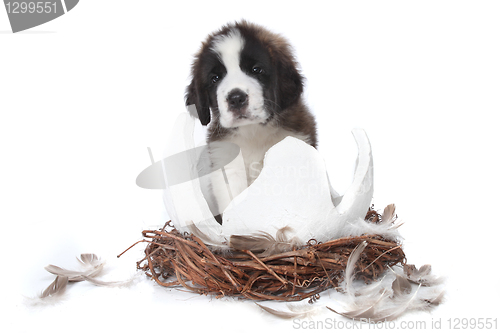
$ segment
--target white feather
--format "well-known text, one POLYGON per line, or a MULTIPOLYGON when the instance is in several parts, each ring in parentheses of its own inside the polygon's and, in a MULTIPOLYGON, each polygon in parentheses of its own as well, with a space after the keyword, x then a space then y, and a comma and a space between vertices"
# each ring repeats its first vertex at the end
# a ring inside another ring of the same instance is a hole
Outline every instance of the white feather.
POLYGON ((331 311, 351 319, 360 320, 370 320, 375 322, 388 320, 395 320, 408 311, 417 310, 427 310, 439 304, 443 301, 445 293, 442 284, 443 280, 430 274, 430 266, 424 266, 418 270, 412 266, 409 268, 396 267, 388 270, 381 280, 374 282, 368 286, 359 286, 353 283, 355 262, 359 259, 363 248, 361 243, 351 254, 346 268, 343 288, 350 297, 350 304, 346 305, 347 310, 343 312, 327 307, 331 311), (416 281, 427 281, 427 286, 421 283, 415 284, 416 281), (388 282, 392 282, 389 287, 388 282))
POLYGON ((355 275, 354 270, 355 272, 355 266, 361 255, 367 245, 367 241, 363 241, 362 243, 358 244, 354 250, 351 253, 348 259, 346 266, 344 277, 345 284, 345 288, 348 294, 354 297, 354 291, 352 286, 354 279, 355 275))

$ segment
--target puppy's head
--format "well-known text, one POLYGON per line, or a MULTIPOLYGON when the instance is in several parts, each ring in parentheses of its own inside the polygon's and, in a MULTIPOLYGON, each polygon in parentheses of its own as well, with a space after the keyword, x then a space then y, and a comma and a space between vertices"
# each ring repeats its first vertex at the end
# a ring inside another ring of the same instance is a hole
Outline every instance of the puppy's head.
POLYGON ((211 120, 211 110, 215 122, 225 128, 232 128, 259 123, 264 124, 297 101, 303 91, 303 78, 299 73, 289 45, 281 36, 272 33, 258 26, 243 21, 224 27, 219 31, 209 36, 196 56, 192 66, 192 80, 186 91, 186 105, 195 104, 201 123, 206 126, 211 120))

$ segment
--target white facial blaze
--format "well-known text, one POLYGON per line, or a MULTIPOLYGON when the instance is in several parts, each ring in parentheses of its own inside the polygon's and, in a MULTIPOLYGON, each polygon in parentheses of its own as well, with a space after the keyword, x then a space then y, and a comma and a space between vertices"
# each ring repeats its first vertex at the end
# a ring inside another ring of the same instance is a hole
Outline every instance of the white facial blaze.
POLYGON ((218 54, 227 72, 226 76, 222 79, 217 88, 217 101, 219 108, 221 125, 228 128, 264 122, 267 118, 267 114, 264 107, 263 91, 259 81, 243 72, 240 67, 240 55, 244 45, 244 40, 238 30, 233 30, 226 36, 220 37, 214 44, 213 50, 218 54), (248 94, 248 106, 245 119, 237 119, 233 113, 229 109, 227 98, 230 92, 235 89, 239 89, 248 94))

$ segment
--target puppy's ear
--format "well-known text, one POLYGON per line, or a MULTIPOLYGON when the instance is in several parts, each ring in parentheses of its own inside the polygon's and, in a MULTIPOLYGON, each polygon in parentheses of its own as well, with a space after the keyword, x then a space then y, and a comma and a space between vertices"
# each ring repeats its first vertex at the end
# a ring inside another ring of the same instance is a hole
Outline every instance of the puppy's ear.
POLYGON ((278 103, 283 111, 298 100, 303 91, 303 76, 299 72, 296 64, 294 60, 287 57, 280 57, 277 62, 277 83, 276 87, 278 92, 278 103))
POLYGON ((194 77, 190 84, 186 89, 185 102, 186 106, 195 105, 197 111, 197 115, 202 125, 207 125, 211 120, 209 104, 208 94, 202 90, 197 83, 194 77))

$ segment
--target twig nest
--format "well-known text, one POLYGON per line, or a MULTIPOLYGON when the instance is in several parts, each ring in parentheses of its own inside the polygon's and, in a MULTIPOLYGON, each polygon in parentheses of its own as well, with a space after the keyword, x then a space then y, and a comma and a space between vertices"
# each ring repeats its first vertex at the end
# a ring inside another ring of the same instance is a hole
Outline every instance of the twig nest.
POLYGON ((305 245, 286 252, 271 254, 260 253, 247 250, 225 252, 221 253, 208 246, 198 237, 192 234, 182 234, 166 225, 162 230, 143 230, 144 241, 148 242, 145 258, 138 263, 138 268, 143 270, 160 285, 166 287, 180 286, 197 293, 208 295, 241 297, 256 300, 269 300, 298 301, 315 295, 329 288, 337 288, 344 278, 350 255, 362 243, 364 247, 363 252, 355 263, 356 277, 369 281, 375 280, 389 267, 405 262, 405 256, 399 243, 374 235, 341 238, 322 243, 312 239, 305 245))

